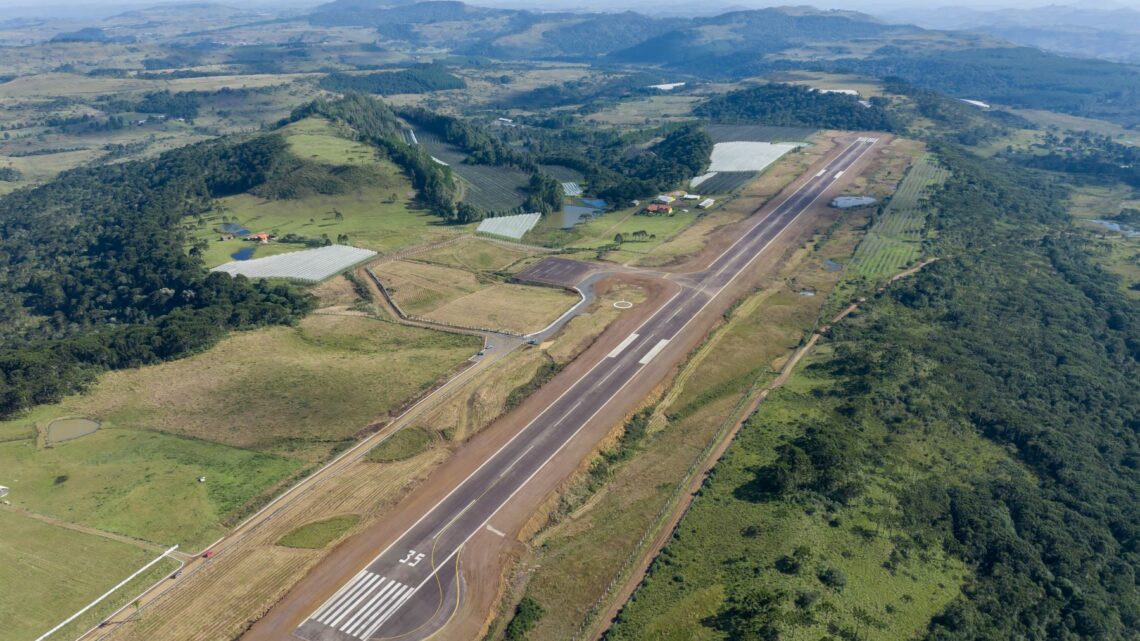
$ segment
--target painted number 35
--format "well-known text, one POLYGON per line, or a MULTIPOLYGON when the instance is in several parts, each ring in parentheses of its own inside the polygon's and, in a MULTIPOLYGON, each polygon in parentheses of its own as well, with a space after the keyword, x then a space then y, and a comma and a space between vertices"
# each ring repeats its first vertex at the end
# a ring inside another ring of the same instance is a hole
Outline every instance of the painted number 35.
POLYGON ((424 558, 425 554, 416 552, 415 550, 409 550, 406 557, 400 560, 400 564, 406 564, 410 566, 415 566, 424 558))

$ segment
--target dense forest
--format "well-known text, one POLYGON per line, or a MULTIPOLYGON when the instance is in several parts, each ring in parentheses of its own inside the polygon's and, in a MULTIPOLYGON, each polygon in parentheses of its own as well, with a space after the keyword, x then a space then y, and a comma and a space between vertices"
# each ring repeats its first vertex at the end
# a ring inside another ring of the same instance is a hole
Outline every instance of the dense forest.
POLYGON ((275 136, 261 136, 245 142, 211 142, 178 149, 151 160, 70 171, 41 187, 17 191, 0 200, 0 417, 78 391, 104 369, 130 367, 175 358, 208 346, 230 329, 289 322, 311 309, 311 297, 293 288, 210 273, 183 249, 182 219, 209 209, 213 198, 251 190, 273 178, 287 156, 285 141, 275 136))
POLYGON ((892 617, 918 606, 913 598, 876 606, 881 594, 855 608, 842 625, 834 621, 835 595, 867 585, 851 585, 834 565, 836 550, 812 545, 817 535, 771 565, 755 564, 753 548, 782 545, 765 534, 775 525, 758 514, 803 520, 825 532, 849 529, 868 544, 894 547, 880 571, 913 577, 945 571, 933 549, 963 564, 967 573, 958 595, 932 617, 920 635, 928 641, 999 639, 1135 639, 1140 626, 1140 497, 1140 386, 1140 309, 1122 295, 1119 280, 1089 261, 1083 239, 1070 233, 1059 187, 1000 161, 984 161, 945 144, 936 150, 954 175, 934 199, 938 234, 932 249, 944 258, 871 300, 858 315, 832 329, 823 354, 799 376, 808 388, 779 392, 752 420, 712 475, 634 601, 626 607, 608 639, 642 639, 660 614, 715 585, 725 590, 721 607, 702 624, 728 638, 778 639, 783 632, 828 621, 834 638, 865 638, 868 630, 890 628, 892 617), (963 445, 971 438, 988 444, 985 457, 963 445), (817 585, 813 591, 785 589, 795 581, 817 585), (773 444, 770 434, 788 434, 773 444))
POLYGON ((758 123, 768 125, 859 130, 891 131, 895 128, 882 100, 872 99, 869 107, 861 104, 856 96, 823 92, 797 85, 773 83, 734 91, 710 99, 694 107, 694 113, 716 122, 737 123, 758 123))
POLYGON ((1047 110, 1112 121, 1128 126, 1140 125, 1140 68, 1103 61, 1064 57, 1025 47, 1013 48, 975 49, 919 54, 885 46, 869 58, 837 61, 828 65, 830 69, 864 73, 878 77, 900 77, 918 86, 959 98, 973 99, 1016 107, 1047 110))
POLYGON ((383 95, 428 93, 433 91, 466 88, 466 82, 448 72, 445 67, 435 64, 423 64, 405 70, 380 72, 360 75, 341 73, 332 73, 319 80, 319 86, 324 89, 339 92, 357 92, 383 95))

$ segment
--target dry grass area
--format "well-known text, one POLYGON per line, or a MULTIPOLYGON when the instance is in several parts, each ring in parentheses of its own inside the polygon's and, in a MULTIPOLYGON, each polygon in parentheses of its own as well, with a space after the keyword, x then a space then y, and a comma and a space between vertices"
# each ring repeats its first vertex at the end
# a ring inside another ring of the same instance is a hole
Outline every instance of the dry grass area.
POLYGON ((540 330, 578 301, 575 296, 560 289, 503 283, 482 274, 451 267, 411 260, 402 260, 381 264, 375 271, 405 313, 444 323, 500 329, 524 333, 540 330))
POLYGON ((26 420, 41 423, 58 416, 87 416, 100 418, 105 429, 144 429, 206 440, 239 448, 270 452, 309 461, 317 461, 365 426, 400 408, 405 402, 430 388, 435 382, 478 350, 479 340, 364 317, 312 315, 293 327, 278 327, 234 334, 203 354, 158 365, 106 374, 87 394, 69 397, 57 404, 37 408, 26 420))
POLYGON ((523 245, 515 245, 474 237, 467 237, 443 247, 427 252, 416 254, 416 260, 475 272, 517 272, 529 264, 528 259, 541 254, 523 245))
POLYGON ((578 297, 561 289, 513 284, 497 284, 439 306, 426 315, 430 319, 449 324, 503 329, 524 334, 541 330, 578 302, 578 297))
MULTIPOLYGON (((733 311, 730 321, 715 332, 708 342, 686 363, 658 405, 650 429, 637 454, 617 468, 600 490, 590 496, 585 479, 569 488, 561 503, 570 510, 559 522, 530 541, 531 553, 521 563, 534 569, 524 593, 539 602, 547 612, 527 638, 534 640, 562 639, 575 630, 666 505, 692 465, 745 396, 759 384, 771 379, 803 336, 814 327, 827 295, 840 276, 823 268, 824 259, 846 259, 855 251, 864 219, 853 215, 824 242, 821 234, 786 261, 779 276, 771 279, 733 311), (801 290, 814 290, 815 296, 801 296, 801 290)), ((839 214, 819 222, 817 230, 824 231, 839 214)))

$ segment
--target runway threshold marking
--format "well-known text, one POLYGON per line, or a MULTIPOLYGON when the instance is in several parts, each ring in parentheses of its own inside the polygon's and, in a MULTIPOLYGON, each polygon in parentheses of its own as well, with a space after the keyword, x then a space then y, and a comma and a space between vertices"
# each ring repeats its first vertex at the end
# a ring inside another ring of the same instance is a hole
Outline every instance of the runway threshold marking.
POLYGON ((636 333, 632 333, 611 351, 607 356, 607 358, 615 358, 619 355, 640 336, 636 333))
POLYGON ((662 339, 648 352, 639 360, 639 363, 643 365, 647 364, 660 353, 660 351, 671 341, 668 339, 662 339))

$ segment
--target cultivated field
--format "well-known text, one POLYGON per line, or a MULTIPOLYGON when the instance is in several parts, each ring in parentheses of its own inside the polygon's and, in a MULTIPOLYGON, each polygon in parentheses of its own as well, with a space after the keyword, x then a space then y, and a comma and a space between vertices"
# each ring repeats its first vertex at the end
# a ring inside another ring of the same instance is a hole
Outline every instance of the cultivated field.
POLYGON ((455 175, 461 179, 463 190, 463 201, 481 209, 494 212, 509 212, 521 206, 526 197, 522 190, 529 180, 529 176, 523 172, 513 168, 483 165, 466 164, 462 161, 467 157, 462 150, 441 140, 438 136, 429 132, 416 130, 415 134, 418 141, 434 157, 448 164, 455 175))
POLYGON ((359 429, 387 417, 480 349, 476 338, 414 328, 362 317, 313 315, 294 328, 275 328, 235 334, 201 355, 156 366, 105 374, 88 394, 38 408, 24 418, 0 424, 0 435, 14 440, 0 443, 0 468, 12 471, 13 504, 72 521, 164 544, 181 543, 193 549, 212 540, 262 496, 305 467, 314 464, 352 440, 359 429), (57 416, 93 416, 104 421, 97 433, 45 449, 35 447, 34 428, 57 416))
POLYGON ((690 183, 690 190, 705 194, 725 194, 740 188, 756 176, 758 172, 712 172, 694 180, 696 184, 690 183))
POLYGON ((879 215, 855 254, 848 269, 847 278, 865 281, 870 284, 876 284, 897 273, 921 256, 925 225, 928 209, 924 202, 931 192, 948 177, 948 172, 936 164, 931 156, 924 156, 912 166, 896 192, 879 215))

